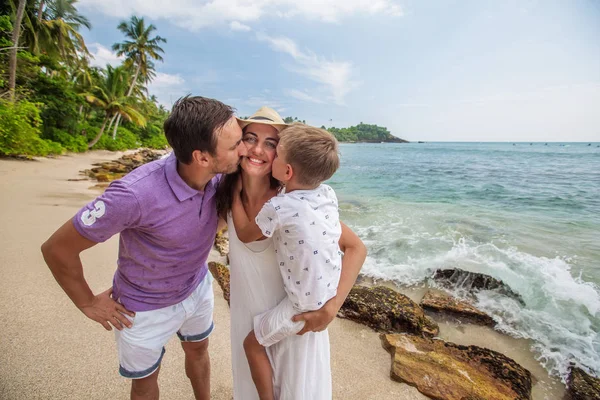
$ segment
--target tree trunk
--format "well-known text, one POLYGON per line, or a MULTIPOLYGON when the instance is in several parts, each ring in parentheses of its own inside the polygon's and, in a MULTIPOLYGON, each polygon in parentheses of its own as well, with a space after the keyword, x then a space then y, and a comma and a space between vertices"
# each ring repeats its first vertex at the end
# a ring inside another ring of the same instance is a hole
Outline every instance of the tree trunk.
POLYGON ((121 119, 121 115, 119 114, 118 116, 115 124, 114 127, 112 138, 114 141, 116 138, 117 130, 121 119))
POLYGON ((127 97, 130 97, 134 87, 137 82, 138 77, 141 69, 141 65, 142 64, 138 63, 137 69, 131 84, 128 90, 127 97))
POLYGON ((104 120, 100 130, 96 137, 89 143, 88 144, 88 149, 90 149, 99 141, 103 134, 105 129, 106 124, 109 118, 109 116, 107 115, 104 120))
POLYGON ((38 9, 38 17, 37 15, 38 22, 41 22, 43 13, 43 8, 45 4, 45 0, 41 0, 38 9))
MULTIPOLYGON (((138 77, 141 69, 141 65, 142 64, 138 63, 135 74, 129 88, 127 93, 127 97, 130 97, 134 87, 137 82, 138 77)), ((117 118, 112 137, 114 141, 116 138, 117 130, 121 119, 121 115, 119 114, 117 118)))
POLYGON ((18 43, 20 35, 20 29, 26 3, 26 0, 19 0, 19 3, 16 16, 15 23, 13 29, 12 38, 13 48, 11 49, 9 61, 9 83, 10 101, 14 103, 15 97, 16 78, 17 60, 17 53, 18 43))
POLYGON ((119 114, 115 114, 112 119, 111 119, 107 128, 106 127, 107 132, 110 131, 111 127, 112 127, 115 120, 119 114))

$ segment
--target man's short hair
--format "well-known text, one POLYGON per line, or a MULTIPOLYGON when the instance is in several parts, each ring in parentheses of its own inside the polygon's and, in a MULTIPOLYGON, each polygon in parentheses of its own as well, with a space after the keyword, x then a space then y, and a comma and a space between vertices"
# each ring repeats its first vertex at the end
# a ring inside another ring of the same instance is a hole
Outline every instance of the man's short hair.
POLYGON ((186 96, 177 100, 172 109, 171 113, 164 123, 164 129, 166 138, 173 150, 178 161, 187 164, 192 163, 192 152, 198 150, 215 156, 219 130, 229 121, 234 114, 234 108, 213 99, 197 96, 186 96))
POLYGON ((295 173, 300 184, 312 186, 316 186, 330 178, 336 172, 339 167, 340 161, 338 151, 338 143, 335 137, 326 130, 309 126, 301 123, 295 123, 281 131, 279 144, 284 148, 285 154, 286 162, 291 165, 295 173))

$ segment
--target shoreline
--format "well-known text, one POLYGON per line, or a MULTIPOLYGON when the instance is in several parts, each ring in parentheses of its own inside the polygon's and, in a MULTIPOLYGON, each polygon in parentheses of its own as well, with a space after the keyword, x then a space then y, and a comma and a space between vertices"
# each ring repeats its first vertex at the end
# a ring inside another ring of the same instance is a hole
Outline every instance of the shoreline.
MULTIPOLYGON (((114 160, 123 154, 103 151, 40 159, 36 162, 22 162, 15 160, 0 159, 0 185, 2 192, 0 222, 5 229, 0 232, 5 249, 0 255, 0 271, 4 277, 0 282, 0 317, 4 323, 3 334, 0 339, 0 398, 8 400, 53 399, 59 400, 128 398, 130 381, 119 376, 117 353, 112 332, 107 332, 98 324, 87 319, 74 306, 55 281, 42 258, 40 246, 58 227, 73 216, 79 208, 96 197, 100 192, 92 189, 97 183, 89 180, 67 180, 83 178, 78 172, 90 168, 93 163, 114 160)), ((415 388, 390 380, 390 356, 382 346, 378 334, 367 327, 337 318, 330 326, 333 397, 337 399, 388 399, 427 400, 415 388)), ((210 338, 211 369, 211 399, 231 400, 232 386, 229 334, 229 309, 217 283, 213 282, 215 297, 215 330, 210 338)), ((173 337, 167 344, 159 379, 162 399, 193 399, 192 389, 185 375, 183 352, 177 338, 173 337)), ((85 276, 94 294, 110 287, 116 264, 118 237, 113 238, 82 253, 85 276)))
MULTIPOLYGON (((535 358, 530 348, 533 343, 531 339, 516 338, 496 330, 491 327, 469 323, 462 323, 454 317, 439 313, 424 311, 429 316, 439 325, 440 331, 438 337, 446 341, 466 346, 473 345, 490 349, 506 355, 531 372, 532 378, 532 400, 562 400, 566 392, 566 387, 559 378, 551 376, 535 358)), ((375 279, 364 276, 360 284, 366 286, 373 286, 380 285, 385 286, 405 295, 418 304, 427 291, 444 292, 437 289, 427 287, 425 284, 418 286, 400 286, 391 281, 375 279)))
MULTIPOLYGON (((123 152, 97 151, 64 155, 54 158, 39 158, 39 162, 23 163, 18 160, 0 159, 1 186, 3 191, 1 222, 7 228, 0 234, 7 250, 0 257, 0 267, 6 278, 0 285, 0 299, 3 305, 1 317, 6 321, 17 320, 5 325, 5 336, 0 342, 2 354, 0 365, 0 398, 13 399, 63 399, 125 397, 129 389, 129 382, 118 375, 116 352, 113 336, 81 315, 55 282, 42 260, 39 247, 48 236, 82 206, 99 194, 95 180, 81 180, 80 171, 90 168, 93 163, 113 160, 136 150, 123 152), (10 313, 15 310, 19 313, 15 319, 10 313), (38 378, 32 383, 30 375, 38 378)), ((330 326, 334 398, 363 399, 428 399, 414 388, 390 379, 390 355, 382 348, 378 333, 367 327, 338 317, 330 326)), ((475 345, 492 349, 508 356, 530 371, 533 377, 532 400, 561 399, 565 391, 564 385, 547 373, 535 359, 529 349, 531 342, 524 339, 516 339, 487 327, 457 323, 453 319, 427 313, 440 325, 440 338, 462 345, 475 345)), ((211 337, 212 381, 212 399, 231 399, 232 391, 229 338, 229 310, 218 285, 214 282, 216 331, 211 337)), ((86 277, 94 293, 106 289, 112 280, 119 238, 112 238, 105 244, 96 246, 82 255, 86 277)), ((160 379, 163 398, 193 398, 183 370, 183 354, 176 339, 168 343, 160 379)), ((377 280, 376 283, 391 287, 418 303, 428 288, 422 287, 399 287, 392 282, 377 280)), ((360 284, 374 284, 368 277, 360 284)), ((219 253, 214 250, 209 261, 219 253)))

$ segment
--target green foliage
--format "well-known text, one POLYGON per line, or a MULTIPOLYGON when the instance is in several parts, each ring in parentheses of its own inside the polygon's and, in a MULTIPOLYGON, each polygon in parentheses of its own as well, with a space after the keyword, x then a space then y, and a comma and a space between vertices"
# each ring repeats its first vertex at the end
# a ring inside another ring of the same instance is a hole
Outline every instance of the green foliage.
POLYGON ((36 104, 27 101, 23 101, 12 103, 4 101, 0 101, 0 154, 5 155, 37 155, 44 156, 50 154, 61 154, 63 150, 60 144, 40 138, 40 127, 42 122, 39 110, 36 104))
MULTIPOLYGON (((129 149, 139 148, 142 144, 138 137, 129 130, 121 126, 117 129, 117 137, 113 140, 111 135, 104 134, 92 148, 94 150, 104 149, 111 151, 123 151, 129 149)), ((93 136, 88 136, 89 140, 93 139, 93 136)))
POLYGON ((12 29, 13 29, 11 21, 10 16, 6 15, 0 15, 0 48, 8 47, 12 46, 12 41, 10 40, 11 36, 12 29))
POLYGON ((65 131, 55 128, 51 127, 45 135, 46 138, 58 143, 66 150, 70 152, 84 152, 88 150, 86 136, 80 134, 78 135, 73 135, 65 131))
POLYGON ((161 134, 149 137, 150 138, 143 139, 142 144, 145 148, 146 147, 154 149, 164 149, 170 146, 166 138, 162 132, 161 133, 161 134))
POLYGON ((41 9, 39 1, 28 0, 23 17, 17 59, 15 104, 2 101, 8 86, 8 47, 12 46, 12 22, 18 1, 0 2, 0 85, 0 154, 17 154, 42 155, 86 151, 89 145, 95 143, 93 149, 122 150, 144 146, 159 148, 168 147, 162 126, 169 113, 159 104, 154 96, 147 97, 146 85, 155 77, 154 61, 162 61, 163 50, 160 45, 167 41, 156 34, 156 27, 135 16, 117 27, 125 36, 123 42, 114 45, 115 50, 126 58, 122 66, 101 68, 90 66, 89 55, 80 29, 90 28, 89 20, 77 11, 78 0, 48 0, 41 9), (118 115, 121 120, 115 139, 112 138, 113 128, 108 125, 118 115))
POLYGON ((284 121, 286 124, 290 124, 296 122, 300 122, 306 124, 305 120, 300 120, 296 117, 286 117, 285 116, 284 121))
POLYGON ((55 128, 72 132, 77 124, 78 113, 78 109, 83 100, 74 92, 71 84, 65 80, 59 77, 54 78, 41 73, 35 79, 28 81, 25 87, 31 91, 30 99, 35 102, 43 104, 42 108, 41 117, 44 122, 44 134, 55 128))
POLYGON ((368 124, 364 124, 361 122, 360 124, 346 128, 339 128, 331 127, 327 129, 330 132, 341 142, 397 142, 403 140, 394 136, 384 127, 368 124))

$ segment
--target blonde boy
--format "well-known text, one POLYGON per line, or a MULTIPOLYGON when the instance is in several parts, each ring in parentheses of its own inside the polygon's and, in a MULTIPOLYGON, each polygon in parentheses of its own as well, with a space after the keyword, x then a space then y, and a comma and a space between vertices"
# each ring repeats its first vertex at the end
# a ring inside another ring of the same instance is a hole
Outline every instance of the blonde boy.
POLYGON ((294 315, 319 309, 330 299, 335 296, 341 272, 341 254, 338 243, 341 233, 336 195, 330 187, 322 183, 333 175, 339 167, 338 145, 336 139, 327 131, 302 124, 295 124, 281 131, 276 156, 272 166, 272 175, 285 185, 285 191, 267 202, 257 216, 255 222, 249 220, 239 198, 239 192, 234 195, 232 214, 238 237, 244 242, 250 242, 265 236, 274 238, 275 250, 287 296, 274 308, 254 317, 254 329, 243 342, 254 382, 261 399, 273 399, 272 370, 265 348, 299 332, 305 323, 291 321, 294 315))

